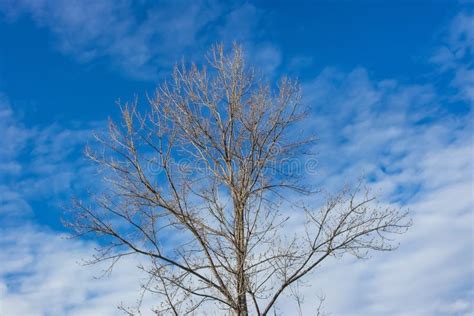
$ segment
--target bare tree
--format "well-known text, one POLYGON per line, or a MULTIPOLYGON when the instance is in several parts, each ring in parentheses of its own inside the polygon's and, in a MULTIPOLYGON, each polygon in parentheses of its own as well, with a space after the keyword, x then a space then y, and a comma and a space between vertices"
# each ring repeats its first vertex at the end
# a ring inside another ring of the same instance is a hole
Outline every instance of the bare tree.
POLYGON ((284 293, 313 271, 328 257, 349 253, 361 259, 370 250, 387 251, 395 248, 387 236, 402 233, 410 226, 406 212, 379 206, 360 182, 353 190, 346 188, 334 196, 329 196, 322 207, 315 205, 311 183, 303 168, 288 168, 288 161, 305 162, 315 141, 313 136, 306 137, 295 127, 307 115, 301 105, 300 89, 297 82, 284 78, 276 85, 271 85, 259 78, 253 70, 245 65, 241 48, 235 44, 228 54, 218 44, 207 54, 207 67, 179 65, 174 68, 172 79, 159 86, 146 111, 139 110, 137 102, 121 106, 122 124, 110 122, 108 137, 97 137, 104 150, 86 151, 89 157, 103 167, 106 191, 96 195, 93 203, 75 202, 76 220, 70 223, 79 234, 95 233, 104 245, 92 262, 111 260, 111 268, 123 256, 137 254, 149 259, 144 269, 150 278, 143 288, 162 297, 155 313, 179 315, 193 313, 209 307, 235 315, 267 315, 275 310, 276 303, 284 293))

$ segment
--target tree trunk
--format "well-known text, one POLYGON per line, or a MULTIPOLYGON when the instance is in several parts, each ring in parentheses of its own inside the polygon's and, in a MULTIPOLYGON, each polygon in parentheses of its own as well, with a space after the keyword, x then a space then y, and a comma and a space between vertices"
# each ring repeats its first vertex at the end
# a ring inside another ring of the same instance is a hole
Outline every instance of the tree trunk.
POLYGON ((244 208, 239 204, 241 203, 236 203, 235 213, 236 217, 235 233, 236 239, 236 246, 237 268, 237 301, 237 316, 247 316, 248 312, 246 296, 246 291, 245 264, 245 258, 246 254, 245 245, 246 247, 245 240, 244 217, 244 208))

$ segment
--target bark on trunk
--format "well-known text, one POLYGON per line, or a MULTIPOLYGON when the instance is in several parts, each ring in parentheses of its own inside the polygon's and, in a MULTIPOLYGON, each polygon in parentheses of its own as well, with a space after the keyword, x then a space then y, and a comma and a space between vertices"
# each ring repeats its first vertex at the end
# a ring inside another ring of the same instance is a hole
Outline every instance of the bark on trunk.
POLYGON ((235 234, 236 238, 236 245, 237 267, 237 302, 238 306, 237 313, 238 316, 247 316, 248 312, 246 296, 245 264, 245 256, 246 252, 245 247, 245 240, 244 217, 244 212, 243 207, 237 204, 236 211, 236 230, 235 234))

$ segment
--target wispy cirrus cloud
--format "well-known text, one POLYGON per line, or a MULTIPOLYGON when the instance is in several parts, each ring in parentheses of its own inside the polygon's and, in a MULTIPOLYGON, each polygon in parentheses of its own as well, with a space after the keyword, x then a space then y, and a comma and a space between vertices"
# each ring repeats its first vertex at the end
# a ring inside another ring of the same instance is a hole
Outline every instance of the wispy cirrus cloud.
MULTIPOLYGON (((307 295, 303 305, 304 314, 314 314, 317 293, 326 295, 325 310, 336 315, 472 315, 473 243, 473 162, 472 123, 468 115, 445 111, 451 101, 432 84, 401 83, 394 79, 378 81, 369 76, 367 69, 359 68, 346 72, 328 67, 312 80, 304 83, 305 101, 313 109, 309 127, 318 131, 320 141, 316 148, 319 153, 321 173, 314 178, 330 190, 340 187, 344 181, 365 174, 373 187, 381 192, 381 202, 411 209, 415 225, 401 240, 401 247, 396 253, 376 255, 368 261, 356 261, 349 258, 322 267, 308 282, 312 287, 301 287, 300 291, 307 295)), ((2 223, 0 230, 0 311, 9 314, 43 315, 54 314, 83 315, 117 315, 117 304, 133 305, 138 296, 139 282, 144 277, 135 269, 138 262, 132 258, 118 263, 111 277, 95 280, 104 267, 82 267, 76 263, 92 255, 95 244, 88 241, 64 239, 64 234, 32 223, 26 213, 36 211, 31 201, 45 195, 51 200, 63 198, 70 189, 84 181, 88 171, 76 155, 94 127, 90 125, 74 128, 56 124, 45 127, 27 127, 4 97, 0 103, 0 131, 5 132, 0 140, 0 177, 2 185, 0 213, 18 214, 13 226, 2 223)), ((132 58, 119 65, 141 65, 141 59, 133 60, 135 52, 116 53, 108 50, 108 40, 102 39, 105 51, 96 46, 89 52, 88 45, 104 35, 92 28, 73 49, 60 48, 78 58, 132 58)), ((469 85, 457 84, 456 75, 462 83, 469 79, 460 69, 472 69, 469 59, 448 55, 447 59, 433 59, 453 76, 452 86, 457 100, 470 103, 469 85)), ((465 36, 452 35, 447 43, 448 51, 461 51, 463 57, 472 49, 465 36)), ((46 1, 25 2, 29 10, 35 10, 45 19, 56 9, 45 6, 46 1)), ((467 33, 465 14, 460 14, 453 24, 451 32, 463 34, 467 33)), ((294 314, 296 305, 288 298, 278 306, 282 314, 294 314)), ((120 32, 129 24, 111 17, 108 25, 120 32)), ((145 315, 149 314, 153 302, 147 300, 142 310, 145 315)), ((133 7, 127 2, 118 2, 118 7, 125 11, 133 7)), ((147 66, 155 60, 144 53, 147 66)), ((63 34, 57 30, 58 42, 71 30, 63 34)), ((240 7, 247 13, 252 12, 251 7, 240 7)), ((97 4, 102 11, 107 2, 97 4)), ((48 27, 53 21, 40 22, 48 27)), ((80 15, 82 4, 76 4, 80 15)), ((56 13, 63 19, 65 12, 56 13)), ((72 28, 79 28, 81 21, 72 28)))
MULTIPOLYGON (((88 268, 83 265, 92 255, 96 246, 93 242, 76 239, 70 239, 70 235, 50 228, 35 221, 35 213, 56 213, 58 217, 62 215, 59 204, 68 202, 72 191, 82 192, 91 184, 90 179, 95 173, 84 163, 81 153, 84 145, 98 127, 94 124, 85 124, 81 127, 72 128, 55 124, 48 126, 28 126, 23 123, 21 116, 13 110, 6 96, 2 96, 0 103, 0 129, 3 133, 0 139, 0 249, 0 315, 89 315, 93 314, 117 315, 117 305, 135 306, 140 295, 140 283, 143 277, 137 269, 139 262, 136 258, 126 258, 113 274, 105 274, 108 265, 96 265, 88 268)), ((145 299, 144 307, 149 305, 145 299)))
POLYGON ((24 148, 31 135, 31 133, 14 118, 14 114, 7 97, 0 93, 0 128, 2 131, 3 136, 0 140, 0 175, 11 174, 17 174, 21 172, 21 165, 16 160, 16 159, 24 148))
POLYGON ((56 48, 64 54, 72 56, 80 62, 85 62, 106 60, 110 62, 111 68, 135 79, 154 80, 162 74, 167 74, 171 66, 185 56, 191 60, 198 58, 213 44, 220 41, 229 43, 236 40, 248 47, 249 54, 263 66, 264 70, 273 71, 281 62, 281 52, 274 44, 257 42, 263 32, 260 27, 263 12, 253 5, 246 3, 224 4, 217 1, 163 1, 159 5, 124 0, 88 1, 80 1, 22 0, 18 1, 0 0, 0 10, 8 20, 13 21, 20 16, 25 15, 31 18, 35 23, 51 32, 54 36, 56 48))
MULTIPOLYGON (((0 230, 0 247, 5 250, 0 253, 0 311, 6 315, 116 315, 120 313, 116 307, 120 304, 127 306, 135 306, 140 295, 140 283, 144 278, 136 268, 139 262, 136 258, 125 258, 112 274, 105 273, 108 267, 104 265, 85 267, 83 259, 89 258, 96 245, 91 242, 67 239, 68 236, 33 225, 21 225, 18 229, 0 230)), ((145 299, 143 308, 149 313, 149 302, 145 299)))
MULTIPOLYGON (((310 314, 316 309, 317 295, 325 294, 324 309, 338 315, 452 315, 468 315, 472 310, 472 291, 470 280, 474 277, 472 247, 472 227, 474 202, 472 196, 472 171, 472 139, 468 118, 438 113, 435 108, 440 96, 433 86, 401 84, 394 80, 377 82, 369 77, 364 69, 360 68, 347 73, 329 69, 307 84, 308 94, 316 112, 309 123, 319 131, 320 141, 318 145, 321 173, 315 176, 329 190, 338 188, 346 181, 365 173, 374 189, 380 189, 382 202, 412 209, 414 227, 401 240, 401 247, 396 253, 377 255, 367 261, 359 261, 347 258, 322 266, 307 283, 313 287, 301 286, 299 290, 307 298, 303 303, 303 314, 310 314)), ((63 239, 66 235, 32 224, 23 217, 23 224, 3 228, 0 239, 2 267, 0 271, 0 299, 3 311, 35 315, 56 314, 87 315, 92 311, 114 316, 118 304, 134 305, 139 295, 140 281, 146 281, 136 268, 139 262, 133 258, 119 262, 111 276, 96 280, 106 266, 81 267, 78 263, 92 255, 95 244, 87 241, 63 239)), ((36 131, 38 144, 32 148, 39 159, 33 166, 41 166, 49 156, 66 157, 71 150, 69 140, 70 130, 56 126, 36 131)), ((69 162, 64 164, 61 157, 39 171, 53 175, 63 169, 73 173, 75 181, 82 181, 80 169, 73 171, 77 166, 69 162)), ((279 313, 292 314, 296 307, 290 296, 279 304, 279 313)), ((43 190, 34 190, 28 194, 15 190, 26 205, 34 194, 44 194, 43 190)), ((142 309, 144 315, 150 314, 155 298, 147 296, 142 309)), ((44 188, 49 186, 41 178, 30 178, 28 186, 44 188)), ((25 128, 10 110, 18 130, 25 128)))
POLYGON ((474 14, 466 12, 462 12, 457 15, 449 26, 444 35, 444 45, 439 47, 431 58, 431 62, 439 66, 439 71, 443 73, 448 73, 451 77, 451 85, 458 90, 457 98, 467 101, 472 105, 474 102, 474 14))
MULTIPOLYGON (((447 102, 435 87, 430 85, 402 84, 394 80, 375 81, 369 77, 365 69, 360 68, 347 73, 328 68, 305 86, 308 97, 306 101, 314 106, 314 117, 307 123, 319 133, 319 144, 314 148, 319 152, 320 172, 316 178, 322 187, 336 190, 344 182, 365 175, 374 191, 380 194, 381 203, 410 209, 415 225, 400 240, 401 248, 392 254, 376 254, 366 262, 350 259, 334 260, 332 265, 325 265, 306 283, 313 286, 300 288, 307 298, 302 314, 311 314, 315 309, 316 294, 325 293, 325 309, 337 315, 469 315, 473 310, 472 300, 473 294, 470 282, 474 277, 472 249, 474 245, 472 240, 474 215, 472 147, 472 128, 469 118, 455 113, 447 114, 439 102, 447 102)), ((280 305, 283 314, 291 313, 296 307, 290 297, 280 305)))
POLYGON ((86 178, 94 173, 82 156, 84 146, 99 125, 95 122, 85 123, 75 127, 61 125, 56 123, 48 126, 26 126, 19 115, 13 109, 5 95, 0 100, 0 129, 2 133, 0 140, 0 186, 2 193, 0 197, 0 219, 8 218, 15 221, 27 220, 34 212, 31 206, 31 201, 48 201, 49 206, 58 209, 58 204, 67 200, 72 189, 87 188, 86 178))
POLYGON ((20 176, 24 170, 23 165, 19 162, 19 158, 22 152, 25 148, 31 136, 31 132, 26 129, 16 118, 6 96, 0 94, 0 129, 3 137, 0 137, 0 193, 0 217, 14 217, 23 216, 32 212, 30 205, 22 194, 13 189, 7 180, 20 176))
MULTIPOLYGON (((316 272, 313 284, 320 284, 319 289, 327 294, 326 309, 338 315, 471 315, 474 310, 473 302, 474 293, 471 282, 474 277, 473 261, 474 208, 473 137, 472 114, 449 109, 453 102, 463 102, 469 109, 472 105, 472 30, 473 17, 463 12, 454 18, 446 35, 446 46, 439 48, 432 61, 440 66, 440 71, 451 76, 447 84, 452 88, 448 94, 444 87, 428 84, 403 84, 394 80, 373 81, 362 67, 346 73, 330 67, 304 86, 308 96, 306 101, 317 109, 312 121, 321 138, 319 146, 322 184, 336 187, 342 179, 352 179, 362 173, 368 178, 372 187, 379 190, 382 201, 410 209, 414 222, 412 229, 400 239, 401 247, 396 253, 373 256, 369 262, 345 260, 316 272)), ((306 290, 307 297, 314 296, 314 291, 306 290)))

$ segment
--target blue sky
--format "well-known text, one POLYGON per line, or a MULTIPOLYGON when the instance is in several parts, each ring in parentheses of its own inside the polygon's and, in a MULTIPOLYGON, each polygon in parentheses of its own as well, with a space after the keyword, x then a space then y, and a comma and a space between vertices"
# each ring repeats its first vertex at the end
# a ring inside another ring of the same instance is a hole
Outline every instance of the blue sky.
MULTIPOLYGON (((472 107, 474 100, 474 6, 470 2, 426 1, 408 2, 286 1, 229 2, 199 1, 188 2, 104 1, 0 0, 0 221, 0 315, 93 315, 116 315, 115 306, 121 302, 133 304, 138 292, 136 262, 125 259, 111 276, 98 281, 92 277, 100 273, 100 267, 81 267, 76 263, 92 254, 94 241, 62 239, 68 233, 61 225, 62 207, 73 193, 77 194, 95 185, 92 167, 82 159, 82 148, 93 132, 99 130, 108 117, 117 115, 116 101, 143 97, 168 75, 173 63, 182 58, 199 61, 212 43, 238 41, 245 47, 249 59, 271 80, 285 74, 300 78, 305 102, 312 109, 306 127, 316 131, 320 140, 315 149, 319 152, 320 169, 315 181, 331 190, 364 174, 386 203, 408 207, 412 212, 415 226, 402 238, 400 251, 375 257, 367 261, 340 260, 324 267, 313 276, 314 287, 306 289, 305 309, 310 312, 314 292, 326 294, 326 310, 336 315, 473 315, 473 255, 473 142, 472 107)), ((283 313, 290 313, 292 304, 279 306, 283 313)))

